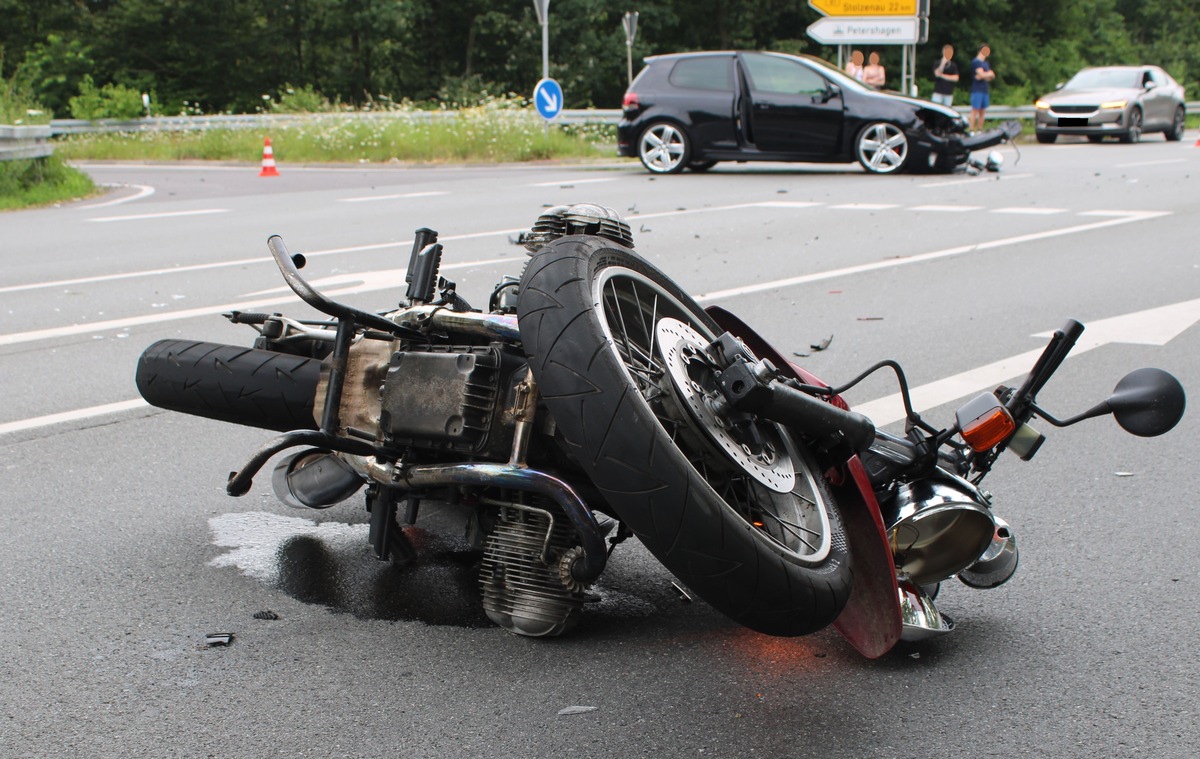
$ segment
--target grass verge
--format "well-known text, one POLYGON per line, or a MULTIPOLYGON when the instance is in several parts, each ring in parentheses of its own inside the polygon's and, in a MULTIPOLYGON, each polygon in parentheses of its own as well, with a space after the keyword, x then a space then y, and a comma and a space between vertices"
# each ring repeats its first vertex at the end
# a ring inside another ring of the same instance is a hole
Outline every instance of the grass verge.
POLYGON ((515 162, 555 158, 598 158, 615 156, 615 127, 602 125, 545 127, 540 117, 528 110, 479 108, 462 110, 452 117, 417 118, 383 115, 371 118, 356 118, 334 115, 315 117, 303 123, 273 126, 269 134, 256 130, 209 129, 185 132, 148 132, 78 135, 57 143, 56 151, 70 160, 210 160, 257 161, 262 157, 263 137, 270 137, 275 158, 281 162, 304 163, 319 162, 356 163, 418 162, 422 163, 473 162, 515 162))
POLYGON ((46 158, 8 161, 0 162, 0 211, 49 204, 86 196, 95 191, 94 183, 88 175, 65 164, 61 156, 53 155, 46 158))

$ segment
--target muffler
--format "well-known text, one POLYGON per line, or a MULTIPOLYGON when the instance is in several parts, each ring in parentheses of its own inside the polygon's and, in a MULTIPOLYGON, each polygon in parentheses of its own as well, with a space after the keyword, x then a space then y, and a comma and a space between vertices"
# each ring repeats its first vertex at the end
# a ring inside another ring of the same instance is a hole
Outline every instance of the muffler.
POLYGON ((272 483, 275 495, 282 502, 291 507, 323 509, 348 498, 360 489, 366 481, 342 459, 327 450, 317 449, 309 449, 288 455, 276 465, 272 475, 272 483))
POLYGON ((979 589, 988 589, 996 587, 1007 581, 1016 571, 1019 559, 1015 535, 1007 523, 993 515, 995 530, 992 541, 989 546, 974 564, 958 573, 959 580, 968 586, 979 589))

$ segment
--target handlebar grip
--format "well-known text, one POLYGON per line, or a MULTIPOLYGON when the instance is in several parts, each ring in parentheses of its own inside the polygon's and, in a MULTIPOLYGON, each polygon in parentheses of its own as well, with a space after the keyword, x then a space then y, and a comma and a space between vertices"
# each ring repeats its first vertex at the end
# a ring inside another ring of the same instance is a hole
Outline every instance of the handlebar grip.
POLYGON ((226 315, 230 322, 234 324, 264 324, 273 314, 257 312, 249 312, 233 311, 226 315))
MULTIPOLYGON (((1010 411, 1020 411, 1015 416, 1024 417, 1037 394, 1061 365, 1085 329, 1083 323, 1069 318, 1062 328, 1056 331, 1020 388, 1013 396, 1010 405, 1010 411)), ((1020 421, 1028 421, 1022 417, 1020 421)))

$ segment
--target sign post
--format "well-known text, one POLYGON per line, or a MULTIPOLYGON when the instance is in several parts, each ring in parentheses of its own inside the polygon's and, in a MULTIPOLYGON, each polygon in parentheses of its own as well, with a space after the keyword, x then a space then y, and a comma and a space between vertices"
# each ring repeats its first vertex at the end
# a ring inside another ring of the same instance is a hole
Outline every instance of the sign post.
POLYGON ((632 72, 632 47, 636 36, 637 24, 639 12, 625 12, 622 21, 626 37, 627 47, 627 65, 628 81, 631 86, 633 77, 632 72))
POLYGON ((548 8, 550 0, 533 0, 537 19, 542 29, 542 79, 549 79, 548 41, 549 40, 548 27, 549 18, 548 15, 548 8))

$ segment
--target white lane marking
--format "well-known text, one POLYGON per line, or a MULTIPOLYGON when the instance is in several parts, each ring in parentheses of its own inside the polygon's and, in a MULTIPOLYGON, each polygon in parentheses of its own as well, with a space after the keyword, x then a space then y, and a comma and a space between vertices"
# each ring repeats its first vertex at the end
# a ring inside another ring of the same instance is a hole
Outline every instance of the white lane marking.
POLYGON ((1122 210, 1114 209, 1110 210, 1100 209, 1094 210, 1078 212, 1079 216, 1100 217, 1116 217, 1135 216, 1147 213, 1157 213, 1155 212, 1132 210, 1122 210))
POLYGON ((1180 163, 1184 163, 1188 160, 1180 157, 1173 159, 1168 159, 1145 161, 1128 163, 1116 164, 1115 168, 1128 168, 1150 166, 1171 164, 1180 163))
POLYGON ((1069 209, 1038 207, 1002 207, 1004 208, 991 209, 989 213, 1006 214, 1045 215, 1052 215, 1066 212, 1069 209))
POLYGON ((133 195, 103 202, 79 206, 79 210, 91 210, 118 205, 134 201, 151 195, 155 193, 155 188, 148 185, 137 185, 131 184, 118 183, 114 184, 105 184, 100 186, 121 188, 124 187, 137 188, 138 192, 133 195))
POLYGON ((884 204, 862 203, 848 203, 846 204, 833 205, 829 208, 841 210, 885 210, 899 207, 899 204, 884 204))
POLYGON ((772 208, 807 208, 821 206, 824 204, 820 202, 788 201, 769 201, 755 204, 757 207, 772 208))
POLYGON ((783 288, 851 275, 881 270, 1023 243, 1095 230, 1128 223, 1169 215, 1171 212, 1147 212, 1147 213, 1006 238, 905 257, 873 262, 836 270, 815 273, 712 292, 697 296, 696 301, 710 301, 783 288))
POLYGON ((975 211, 983 209, 983 206, 965 206, 943 205, 924 205, 911 207, 907 210, 926 212, 938 212, 957 213, 975 211))
POLYGON ((386 200, 415 198, 441 196, 448 195, 448 191, 429 191, 427 192, 415 192, 385 195, 367 196, 348 198, 340 198, 339 202, 353 203, 386 200))
POLYGON ((996 176, 985 174, 970 178, 955 180, 935 182, 917 185, 920 188, 935 188, 995 181, 1009 181, 1029 178, 1036 175, 1030 173, 1024 174, 1003 174, 996 176))
MULTIPOLYGON (((1070 354, 1071 357, 1111 343, 1163 346, 1200 321, 1200 299, 1196 299, 1089 322, 1085 331, 1070 354)), ((973 394, 992 390, 1000 384, 1027 374, 1043 351, 1042 347, 910 389, 914 409, 930 409, 973 394)), ((869 417, 879 427, 906 418, 900 393, 896 393, 865 403, 852 405, 853 410, 869 417)), ((1033 334, 1033 338, 1049 338, 1052 332, 1033 334)))
MULTIPOLYGON (((95 334, 133 327, 225 313, 233 310, 250 311, 274 305, 293 303, 297 301, 296 295, 289 297, 270 297, 249 301, 200 307, 178 311, 151 314, 16 333, 0 334, 0 346, 87 334, 95 334)), ((350 287, 325 293, 329 295, 338 295, 392 288, 398 286, 390 271, 388 277, 379 277, 363 287, 350 287)), ((446 271, 476 266, 489 265, 502 262, 508 263, 520 260, 516 256, 510 257, 449 264, 444 264, 441 268, 446 271)), ((403 270, 394 270, 401 272, 399 283, 403 284, 403 270)), ((354 275, 356 282, 367 275, 354 275)))
POLYGON ((33 418, 6 423, 0 423, 0 435, 30 430, 63 423, 82 420, 149 406, 143 399, 136 399, 107 404, 76 410, 51 414, 33 418))
POLYGON ((115 222, 167 218, 225 213, 230 211, 227 209, 213 208, 215 209, 202 209, 187 211, 163 212, 159 213, 130 215, 122 216, 94 217, 86 220, 92 222, 115 222))
POLYGON ((588 184, 616 181, 618 177, 605 177, 601 178, 567 179, 555 181, 534 183, 525 185, 531 187, 557 187, 569 185, 588 184))

